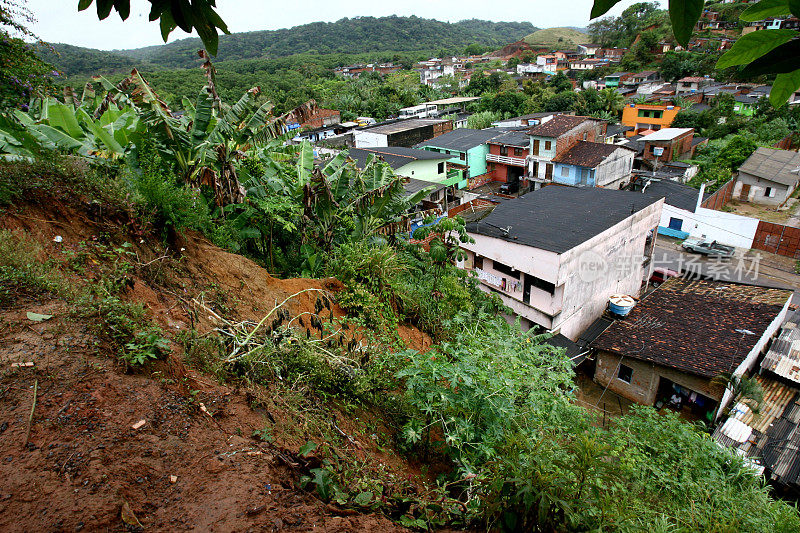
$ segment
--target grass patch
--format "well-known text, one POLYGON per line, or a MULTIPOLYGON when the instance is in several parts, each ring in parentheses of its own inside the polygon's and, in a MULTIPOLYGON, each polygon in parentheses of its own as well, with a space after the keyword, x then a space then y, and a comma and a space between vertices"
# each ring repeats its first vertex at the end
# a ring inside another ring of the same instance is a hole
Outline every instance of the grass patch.
POLYGON ((52 155, 30 162, 24 161, 0 162, 0 206, 8 206, 23 199, 28 200, 48 197, 68 199, 76 197, 105 204, 124 205, 127 192, 125 184, 117 178, 115 169, 107 164, 74 157, 52 155))
POLYGON ((68 297, 72 292, 69 284, 52 260, 40 261, 39 258, 45 255, 42 246, 35 241, 23 234, 5 230, 0 230, 0 307, 4 307, 23 297, 32 297, 47 294, 68 297))

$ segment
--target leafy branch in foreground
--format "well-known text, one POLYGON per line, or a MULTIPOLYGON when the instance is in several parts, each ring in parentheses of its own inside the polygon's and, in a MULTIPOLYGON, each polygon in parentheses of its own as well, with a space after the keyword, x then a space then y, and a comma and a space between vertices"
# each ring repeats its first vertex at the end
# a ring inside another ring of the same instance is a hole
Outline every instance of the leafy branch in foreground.
MULTIPOLYGON (((725 68, 745 65, 740 74, 746 77, 752 77, 772 74, 776 76, 770 95, 770 101, 774 107, 779 107, 787 102, 790 96, 800 88, 800 32, 786 29, 779 30, 757 31, 741 36, 730 50, 719 59, 717 68, 725 68)), ((685 49, 688 45, 694 28, 703 12, 704 0, 669 0, 669 13, 675 38, 685 49)), ((741 12, 740 19, 745 22, 755 22, 770 17, 791 16, 800 17, 800 0, 761 0, 741 12)), ((621 0, 595 0, 591 12, 591 17, 595 18, 605 14, 621 0)))
MULTIPOLYGON (((212 55, 216 55, 218 46, 218 29, 227 34, 230 33, 225 22, 221 18, 214 9, 216 5, 216 0, 149 0, 151 7, 149 21, 159 20, 162 38, 166 42, 170 33, 177 27, 188 33, 195 29, 203 42, 204 46, 212 55)), ((130 14, 130 0, 79 0, 78 7, 79 11, 87 10, 94 2, 96 5, 98 18, 104 21, 110 14, 112 9, 116 11, 122 20, 127 20, 130 14)))

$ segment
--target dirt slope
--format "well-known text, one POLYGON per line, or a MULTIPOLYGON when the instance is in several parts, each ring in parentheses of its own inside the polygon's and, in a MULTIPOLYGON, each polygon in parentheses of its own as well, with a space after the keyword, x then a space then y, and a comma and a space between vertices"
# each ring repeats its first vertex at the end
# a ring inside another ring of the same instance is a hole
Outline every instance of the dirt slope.
MULTIPOLYGON (((296 456, 298 442, 278 439, 271 445, 249 438, 271 419, 281 421, 282 411, 251 408, 253 394, 270 395, 270 391, 242 390, 214 382, 212 378, 186 368, 176 352, 167 360, 148 366, 146 372, 128 373, 91 333, 88 321, 74 317, 65 301, 42 295, 39 299, 23 298, 0 310, 0 479, 0 531, 118 531, 143 529, 151 531, 397 531, 402 530, 383 516, 357 513, 329 506, 297 486, 298 476, 320 459, 296 456), (52 315, 52 319, 38 323, 27 319, 27 311, 52 315), (28 419, 35 399, 36 403, 27 443, 28 419)), ((182 239, 174 271, 154 272, 152 266, 139 270, 126 296, 144 303, 155 320, 173 334, 194 326, 201 332, 214 326, 213 316, 191 307, 191 301, 203 301, 216 312, 240 319, 259 319, 278 301, 309 287, 335 292, 341 286, 337 280, 278 280, 248 259, 222 251, 195 234, 182 239)), ((51 257, 67 248, 112 234, 111 239, 132 242, 139 264, 159 265, 167 254, 137 232, 124 213, 102 213, 54 202, 0 213, 0 228, 23 232, 39 241, 51 257)), ((359 453, 385 462, 404 476, 416 470, 394 454, 377 450, 354 422, 342 418, 338 424, 364 447, 359 453)), ((400 332, 415 347, 423 349, 431 344, 429 337, 411 327, 400 332)), ((293 314, 313 307, 314 295, 304 295, 292 307, 293 314)))

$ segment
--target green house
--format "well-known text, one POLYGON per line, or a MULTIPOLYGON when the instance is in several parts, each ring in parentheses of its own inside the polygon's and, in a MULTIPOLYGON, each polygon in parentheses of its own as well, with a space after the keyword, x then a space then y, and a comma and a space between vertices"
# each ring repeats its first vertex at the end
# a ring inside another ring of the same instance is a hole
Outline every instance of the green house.
POLYGON ((734 96, 734 101, 735 99, 733 110, 737 114, 749 117, 754 115, 756 111, 756 107, 758 103, 759 98, 754 98, 748 95, 740 95, 738 94, 734 96))
POLYGON ((501 132, 495 129, 479 130, 464 128, 460 128, 423 142, 414 147, 448 156, 448 166, 451 170, 447 180, 458 184, 458 188, 466 188, 468 180, 487 173, 486 157, 489 152, 488 141, 495 137, 501 132))

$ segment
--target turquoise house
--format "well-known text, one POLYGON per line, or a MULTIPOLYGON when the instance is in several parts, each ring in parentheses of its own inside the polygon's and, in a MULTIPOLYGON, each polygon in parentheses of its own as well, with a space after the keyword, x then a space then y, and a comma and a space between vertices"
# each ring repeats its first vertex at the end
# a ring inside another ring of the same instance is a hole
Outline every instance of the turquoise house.
POLYGON ((460 189, 466 188, 468 180, 487 173, 486 157, 489 152, 488 141, 499 135, 500 131, 491 129, 485 130, 479 130, 464 128, 459 128, 418 144, 414 147, 451 156, 447 161, 452 174, 448 176, 448 181, 454 181, 460 189))

